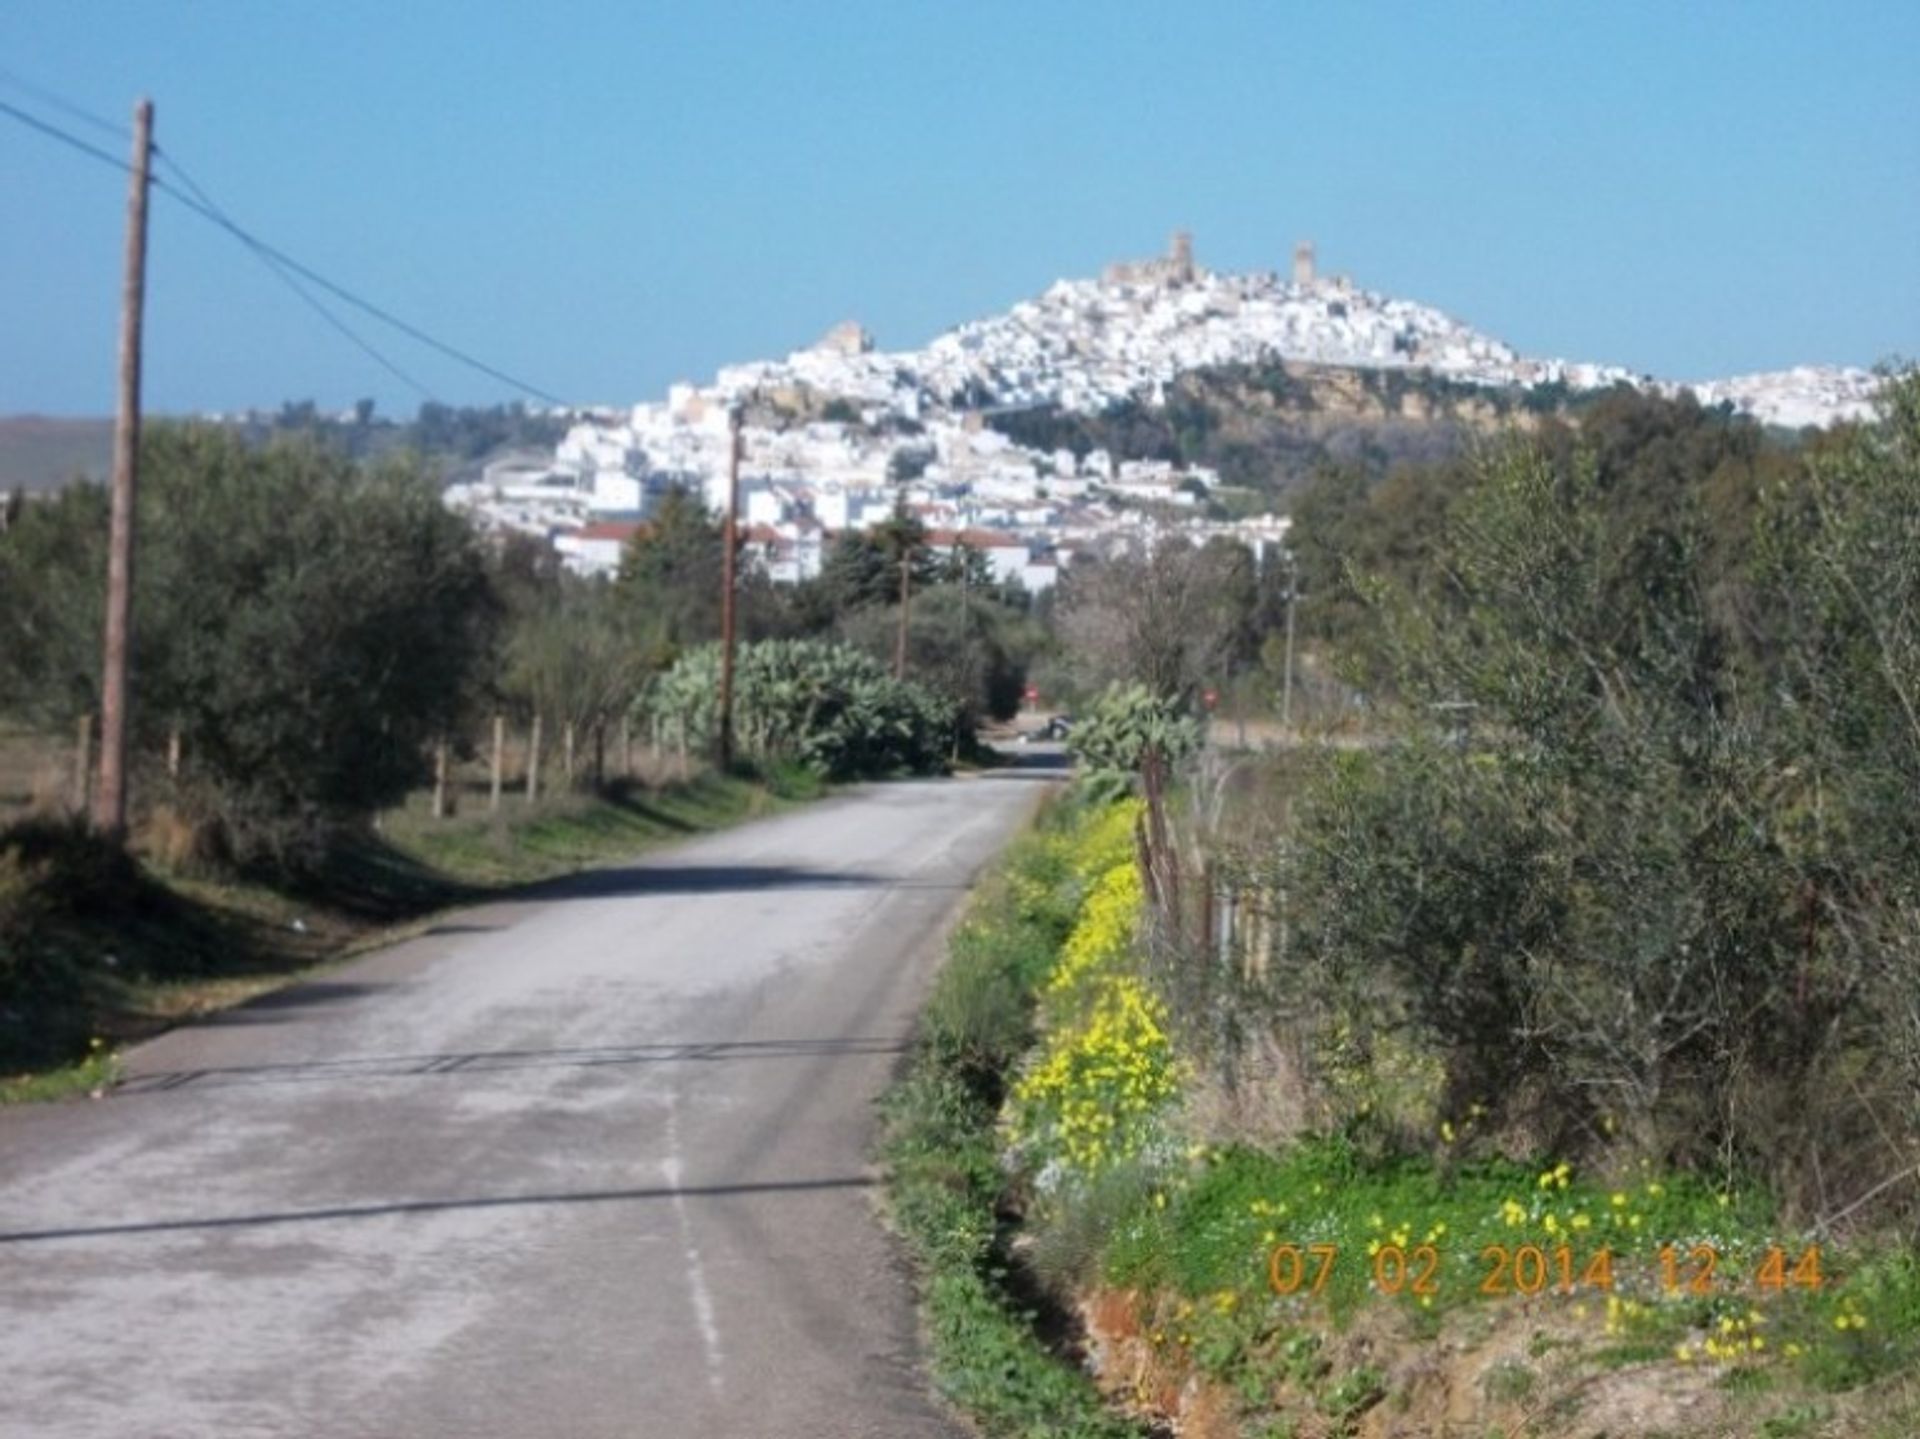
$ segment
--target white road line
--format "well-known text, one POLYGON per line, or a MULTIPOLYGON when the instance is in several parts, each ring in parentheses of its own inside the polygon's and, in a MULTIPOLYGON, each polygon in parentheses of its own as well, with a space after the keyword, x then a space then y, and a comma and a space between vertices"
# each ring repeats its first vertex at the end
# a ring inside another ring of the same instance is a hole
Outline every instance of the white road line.
POLYGON ((691 1219, 681 1188, 682 1165, 680 1160, 677 1127, 677 1107, 670 1099, 666 1127, 668 1153, 662 1164, 665 1180, 672 1193, 672 1200, 683 1243, 692 1305, 706 1354, 709 1387, 717 1394, 723 1389, 723 1357, 714 1304, 706 1281, 700 1252, 694 1240, 691 1219))

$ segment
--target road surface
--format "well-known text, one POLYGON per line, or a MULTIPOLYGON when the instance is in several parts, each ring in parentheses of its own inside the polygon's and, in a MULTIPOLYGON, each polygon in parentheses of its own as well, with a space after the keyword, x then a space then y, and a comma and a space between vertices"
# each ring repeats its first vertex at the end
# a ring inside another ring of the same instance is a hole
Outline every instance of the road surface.
POLYGON ((601 1436, 949 1436, 960 1432, 929 1395, 918 1357, 909 1280, 875 1216, 872 1101, 899 1062, 943 929, 972 878, 1036 803, 1044 773, 875 786, 684 846, 661 858, 575 877, 532 897, 459 912, 424 936, 129 1052, 127 1083, 106 1101, 0 1110, 0 1434, 10 1439, 165 1439, 365 1436, 369 1439, 597 1439, 601 1436))

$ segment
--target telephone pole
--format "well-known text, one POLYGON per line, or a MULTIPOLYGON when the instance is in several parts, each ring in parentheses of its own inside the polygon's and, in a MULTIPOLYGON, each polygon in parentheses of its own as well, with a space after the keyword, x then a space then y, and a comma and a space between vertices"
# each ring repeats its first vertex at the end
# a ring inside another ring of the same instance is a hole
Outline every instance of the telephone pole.
POLYGON ((1294 676, 1295 638, 1295 612, 1299 597, 1299 581, 1296 559, 1290 556, 1285 631, 1285 657, 1281 703, 1281 725, 1284 730, 1291 730, 1291 700, 1294 676))
POLYGON ((723 530, 721 638, 721 665, 719 685, 719 715, 715 747, 715 763, 723 774, 730 769, 733 755, 733 719, 732 710, 736 631, 736 558, 740 468, 743 444, 741 410, 736 405, 730 416, 729 499, 723 530))
POLYGON ((894 660, 894 679, 903 681, 906 676, 909 629, 912 548, 910 543, 904 543, 901 551, 900 598, 900 613, 894 660))
POLYGON ((132 160, 125 253, 118 365, 118 397, 114 449, 102 689, 99 776, 93 808, 93 825, 98 832, 116 841, 124 837, 127 826, 127 777, 134 536, 139 454, 142 340, 153 105, 144 97, 135 104, 132 160))

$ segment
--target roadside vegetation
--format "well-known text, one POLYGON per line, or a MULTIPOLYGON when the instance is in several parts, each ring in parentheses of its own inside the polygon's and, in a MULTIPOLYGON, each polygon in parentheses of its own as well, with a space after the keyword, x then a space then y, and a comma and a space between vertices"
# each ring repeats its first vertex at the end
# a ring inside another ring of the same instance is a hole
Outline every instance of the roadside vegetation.
POLYGON ((0 1103, 90 1092, 112 1083, 116 1047, 308 976, 316 968, 406 935, 446 908, 514 894, 525 886, 770 813, 821 793, 821 780, 806 770, 719 775, 710 770, 653 784, 619 783, 498 814, 432 819, 423 797, 381 816, 381 826, 333 848, 324 863, 297 876, 221 871, 180 872, 130 857, 67 821, 26 821, 0 832, 0 1103))
MULTIPOLYGON (((975 892, 923 1016, 920 1040, 906 1074, 885 1101, 889 1209, 921 1272, 934 1381, 943 1394, 995 1439, 1124 1439, 1138 1428, 1110 1412, 1092 1381, 1039 1339, 1032 1287, 1023 1283, 1015 1249, 1017 1216, 1007 1208, 999 1117, 1020 1063, 1034 1039, 1040 995, 1093 896, 1087 840, 1103 819, 1097 810, 1057 804, 1034 833, 1017 842, 975 892)), ((1106 822, 1102 835, 1110 853, 1116 827, 1106 822)))
MULTIPOLYGON (((1115 1415, 1200 1435, 1897 1436, 1920 1432, 1920 1031, 1914 1027, 1920 851, 1910 800, 1920 763, 1911 699, 1920 684, 1920 378, 1891 384, 1882 421, 1822 438, 1784 469, 1706 416, 1648 413, 1636 444, 1501 443, 1460 474, 1419 562, 1367 571, 1347 557, 1337 653, 1371 714, 1364 743, 1231 757, 1184 742, 1192 695, 1165 681, 1115 688, 1081 717, 1079 800, 1016 861, 996 910, 1052 913, 1051 947, 1018 970, 1024 1027, 929 1016, 929 1056, 969 1029, 1021 1037, 1020 1058, 993 1061, 994 1142, 976 1171, 998 1221, 984 1263, 1002 1273, 1001 1306, 1042 1316, 1028 1337, 1098 1384, 1115 1415)), ((977 965, 958 944, 939 1002, 954 1010, 977 965)), ((994 1432, 1055 1432, 1017 1415, 994 1432)))
MULTIPOLYGON (((722 529, 691 496, 672 496, 629 546, 617 577, 587 580, 563 571, 544 542, 481 535, 442 504, 437 474, 381 443, 365 461, 288 421, 270 441, 210 425, 153 425, 144 438, 134 612, 133 815, 126 853, 81 828, 98 708, 107 497, 86 483, 14 509, 0 535, 0 1076, 79 1065, 74 1083, 89 1083, 115 1042, 254 992, 391 926, 453 903, 717 825, 834 782, 936 772, 973 754, 973 728, 1016 707, 1037 632, 1023 607, 993 585, 978 554, 934 555, 911 516, 844 543, 815 584, 778 589, 749 567, 741 580, 736 768, 713 774, 722 529), (902 565, 915 585, 904 678, 892 674, 902 565)), ((494 417, 517 434, 527 416, 494 417)))

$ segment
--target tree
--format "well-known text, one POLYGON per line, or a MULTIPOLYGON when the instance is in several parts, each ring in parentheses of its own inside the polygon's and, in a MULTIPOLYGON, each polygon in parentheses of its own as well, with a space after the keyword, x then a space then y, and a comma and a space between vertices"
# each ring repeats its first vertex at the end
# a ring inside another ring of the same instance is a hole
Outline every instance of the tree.
POLYGON ((719 637, 724 540, 722 524, 710 514, 698 496, 678 486, 664 496, 649 524, 629 541, 618 575, 617 589, 630 622, 643 637, 657 665, 668 665, 681 651, 719 637))
POLYGON ((889 459, 888 470, 889 479, 896 484, 904 484, 920 478, 935 459, 935 452, 928 446, 900 447, 893 451, 889 459))
POLYGON ((1099 688, 1114 682, 1139 682, 1156 695, 1187 703, 1208 685, 1220 683, 1234 664, 1248 659, 1256 644, 1251 625, 1258 597, 1251 554, 1244 546, 1222 541, 1196 547, 1179 538, 1166 539, 1145 555, 1130 554, 1073 567, 1064 579, 1057 613, 1061 638, 1085 688, 1099 688))
MULTIPOLYGON (((176 727, 190 759, 185 803, 218 830, 235 856, 295 866, 315 860, 334 832, 397 800, 426 777, 425 748, 455 728, 484 680, 497 611, 479 543, 467 523, 446 510, 435 487, 410 464, 365 469, 310 442, 251 449, 233 433, 208 426, 153 426, 144 438, 134 637, 136 757, 151 762, 176 727)), ((0 544, 0 705, 61 724, 98 704, 100 586, 106 534, 104 495, 81 487, 33 510, 0 544)))
MULTIPOLYGON (((987 718, 1006 720, 1018 712, 1030 659, 1044 640, 1037 626, 986 593, 946 583, 925 590, 911 603, 906 664, 910 678, 952 701, 969 733, 987 718)), ((838 634, 876 660, 890 665, 896 643, 899 611, 897 605, 853 610, 840 619, 838 634)))
POLYGON ((941 561, 927 548, 925 527, 905 506, 904 498, 898 498, 890 518, 866 531, 844 533, 829 552, 822 569, 821 586, 834 615, 842 615, 863 608, 898 604, 903 556, 909 566, 911 587, 917 591, 936 582, 941 561))
POLYGON ((501 688, 507 697, 551 726, 572 726, 577 734, 602 739, 608 727, 631 708, 652 671, 649 654, 631 622, 631 612, 610 583, 562 574, 558 583, 540 593, 534 604, 518 613, 507 635, 501 688))

